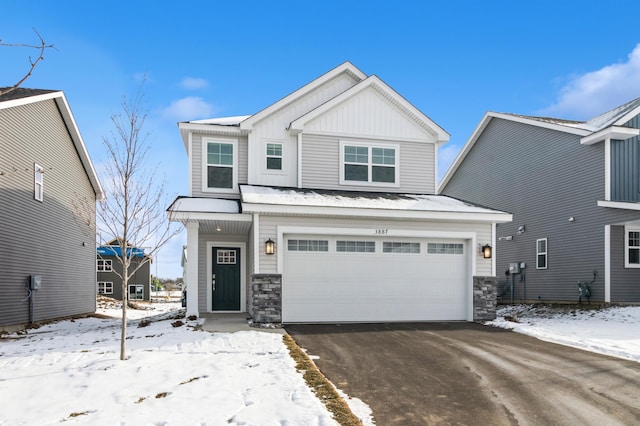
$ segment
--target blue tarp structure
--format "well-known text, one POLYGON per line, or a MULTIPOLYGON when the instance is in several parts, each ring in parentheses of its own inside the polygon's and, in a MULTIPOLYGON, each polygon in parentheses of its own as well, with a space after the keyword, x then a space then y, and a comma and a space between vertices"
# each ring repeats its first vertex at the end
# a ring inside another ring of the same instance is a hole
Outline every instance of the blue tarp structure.
MULTIPOLYGON (((97 254, 104 256, 121 256, 122 250, 120 246, 101 246, 97 248, 97 254)), ((144 248, 139 248, 131 247, 127 249, 127 253, 132 257, 145 257, 144 248)))

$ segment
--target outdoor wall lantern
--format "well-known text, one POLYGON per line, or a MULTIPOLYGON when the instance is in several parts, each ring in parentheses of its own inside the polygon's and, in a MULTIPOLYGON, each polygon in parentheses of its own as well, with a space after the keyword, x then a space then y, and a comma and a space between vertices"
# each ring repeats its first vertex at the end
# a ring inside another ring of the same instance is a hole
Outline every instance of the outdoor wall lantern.
POLYGON ((265 243, 265 253, 268 255, 273 255, 275 252, 275 242, 269 238, 265 243))
POLYGON ((490 245, 486 244, 487 245, 482 246, 482 252, 483 258, 488 259, 490 259, 492 256, 492 248, 490 245))

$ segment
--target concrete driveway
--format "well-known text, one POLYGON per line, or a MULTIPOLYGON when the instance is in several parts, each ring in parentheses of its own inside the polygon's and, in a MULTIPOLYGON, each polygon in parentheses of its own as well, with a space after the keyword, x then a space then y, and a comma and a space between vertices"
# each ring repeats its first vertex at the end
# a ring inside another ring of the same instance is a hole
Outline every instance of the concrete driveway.
POLYGON ((541 341, 527 336, 500 329, 460 322, 452 323, 307 325, 287 325, 285 330, 311 355, 320 356, 315 362, 320 369, 339 389, 371 406, 376 425, 623 425, 640 424, 640 364, 541 341))

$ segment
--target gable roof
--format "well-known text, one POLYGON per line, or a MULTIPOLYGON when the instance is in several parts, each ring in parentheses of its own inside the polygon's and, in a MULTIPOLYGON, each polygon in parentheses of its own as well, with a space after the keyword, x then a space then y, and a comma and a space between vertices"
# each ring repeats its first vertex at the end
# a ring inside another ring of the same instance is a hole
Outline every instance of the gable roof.
POLYGON ((86 174, 92 186, 98 200, 104 200, 104 193, 90 158, 84 142, 77 126, 66 98, 63 92, 59 91, 40 89, 19 88, 6 94, 0 95, 0 109, 6 109, 15 107, 49 100, 53 100, 56 104, 68 131, 83 166, 86 174))
POLYGON ((581 121, 567 120, 548 117, 536 117, 507 113, 487 112, 461 150, 439 184, 437 190, 438 194, 444 188, 468 154, 492 119, 497 118, 549 129, 576 135, 580 137, 580 144, 590 145, 602 141, 607 138, 616 139, 627 139, 631 137, 640 135, 640 129, 623 127, 629 120, 640 113, 640 98, 637 98, 591 119, 585 122, 581 121))

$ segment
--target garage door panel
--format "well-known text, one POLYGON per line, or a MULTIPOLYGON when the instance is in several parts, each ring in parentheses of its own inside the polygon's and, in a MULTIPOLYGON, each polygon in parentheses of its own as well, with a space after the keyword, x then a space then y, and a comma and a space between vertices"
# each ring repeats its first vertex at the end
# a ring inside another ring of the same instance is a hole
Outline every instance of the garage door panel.
POLYGON ((285 252, 283 279, 283 322, 367 322, 390 321, 465 320, 469 293, 468 255, 435 255, 426 253, 426 240, 414 240, 422 242, 421 253, 381 253, 382 239, 376 239, 376 253, 335 253, 335 240, 345 237, 331 237, 329 241, 329 252, 285 252))

